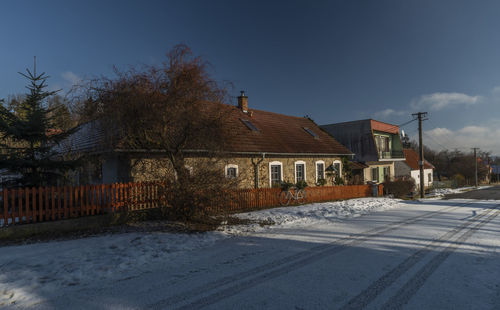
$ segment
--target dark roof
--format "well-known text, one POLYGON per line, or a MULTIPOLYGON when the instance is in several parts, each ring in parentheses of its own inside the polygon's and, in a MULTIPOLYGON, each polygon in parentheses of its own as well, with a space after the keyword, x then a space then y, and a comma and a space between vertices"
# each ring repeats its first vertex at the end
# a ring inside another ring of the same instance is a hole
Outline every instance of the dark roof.
MULTIPOLYGON (((352 155, 350 151, 308 118, 291 116, 270 112, 252 109, 245 113, 235 106, 222 104, 222 113, 227 118, 224 122, 227 126, 226 143, 225 151, 239 153, 265 153, 298 154, 352 155), (253 125, 257 130, 252 130, 253 125)), ((79 126, 81 128, 61 145, 61 149, 81 152, 100 152, 105 151, 104 134, 96 121, 79 126)), ((113 148, 109 145, 108 150, 113 148)))
POLYGON ((245 113, 235 106, 225 105, 228 110, 228 118, 227 122, 230 132, 227 143, 227 151, 234 152, 261 152, 276 153, 307 154, 331 154, 346 155, 353 154, 349 150, 320 128, 311 120, 307 118, 290 116, 276 113, 252 109, 245 113), (243 122, 243 120, 249 120, 259 131, 250 130, 243 122), (309 132, 315 133, 315 136, 309 132))
POLYGON ((97 121, 90 122, 79 125, 77 130, 71 135, 65 139, 58 145, 55 147, 55 151, 59 153, 77 152, 88 153, 100 152, 105 151, 106 147, 105 146, 104 139, 105 135, 101 127, 97 121))
MULTIPOLYGON (((412 149, 403 149, 406 160, 404 162, 410 166, 411 170, 418 170, 420 169, 419 164, 419 155, 412 149)), ((431 164, 424 158, 424 169, 434 169, 435 167, 431 164)))
POLYGON ((350 161, 351 167, 354 170, 358 170, 366 168, 370 167, 369 166, 363 163, 355 161, 350 161))

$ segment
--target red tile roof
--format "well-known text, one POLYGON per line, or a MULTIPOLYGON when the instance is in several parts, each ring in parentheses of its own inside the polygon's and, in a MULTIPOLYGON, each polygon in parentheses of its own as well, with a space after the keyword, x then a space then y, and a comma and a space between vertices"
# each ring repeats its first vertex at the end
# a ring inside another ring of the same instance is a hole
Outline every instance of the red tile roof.
MULTIPOLYGON (((236 106, 222 104, 213 110, 214 106, 207 106, 206 113, 219 113, 225 121, 225 151, 240 153, 263 153, 296 154, 352 155, 351 151, 338 142, 331 136, 320 128, 312 121, 306 118, 290 116, 264 111, 249 109, 248 113, 244 113, 236 106), (241 120, 249 120, 259 131, 252 131, 241 120), (317 137, 311 135, 304 128, 310 129, 317 137)), ((82 125, 79 130, 66 141, 72 150, 85 151, 103 151, 103 147, 108 146, 103 144, 104 134, 98 123, 93 122, 82 125)), ((204 149, 203 145, 187 147, 189 149, 204 149)))
POLYGON ((226 151, 233 152, 258 152, 275 153, 298 154, 331 154, 346 155, 353 153, 320 128, 312 120, 302 117, 297 117, 259 110, 249 109, 248 113, 242 112, 238 107, 229 105, 224 105, 228 113, 227 125, 229 126, 229 134, 227 138, 227 147, 226 151), (259 131, 251 131, 241 120, 249 120, 259 131), (303 128, 308 128, 318 137, 314 137, 303 128))
POLYGON ((394 125, 386 123, 371 119, 371 126, 372 130, 380 131, 395 134, 399 134, 399 127, 396 125, 394 125))
MULTIPOLYGON (((412 149, 403 149, 406 160, 405 162, 409 165, 412 170, 418 170, 420 169, 419 164, 419 155, 412 149)), ((435 167, 426 160, 424 158, 424 169, 434 169, 435 167)))

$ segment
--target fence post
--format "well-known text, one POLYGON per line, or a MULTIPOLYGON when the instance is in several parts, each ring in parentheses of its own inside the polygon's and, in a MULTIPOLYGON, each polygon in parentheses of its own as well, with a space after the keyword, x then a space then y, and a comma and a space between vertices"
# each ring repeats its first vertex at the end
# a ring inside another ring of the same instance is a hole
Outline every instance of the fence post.
POLYGON ((18 192, 18 209, 19 223, 22 223, 23 221, 24 213, 22 209, 23 209, 23 201, 24 191, 23 189, 19 189, 18 192))
POLYGON ((38 189, 38 195, 39 211, 38 213, 39 217, 39 221, 42 222, 43 220, 44 213, 43 210, 43 189, 44 188, 40 187, 38 189))
POLYGON ((55 190, 54 186, 51 186, 51 214, 52 220, 55 220, 55 215, 56 211, 55 204, 55 190))
POLYGON ((57 189, 57 219, 60 220, 61 218, 62 209, 61 192, 62 187, 60 186, 58 186, 57 189))
POLYGON ((2 190, 3 196, 3 205, 4 213, 3 211, 4 226, 8 226, 8 190, 9 189, 5 188, 2 190))

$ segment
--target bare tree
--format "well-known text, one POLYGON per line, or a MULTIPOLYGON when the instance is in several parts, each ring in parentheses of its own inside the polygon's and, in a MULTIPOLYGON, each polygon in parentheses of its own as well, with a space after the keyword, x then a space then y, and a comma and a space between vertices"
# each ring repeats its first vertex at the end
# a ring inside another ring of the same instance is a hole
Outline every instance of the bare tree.
POLYGON ((104 78, 93 81, 88 88, 88 95, 81 110, 88 117, 99 121, 107 136, 107 142, 117 148, 134 151, 138 166, 146 158, 149 162, 149 170, 161 171, 171 169, 173 173, 163 177, 168 181, 170 189, 169 198, 178 210, 189 209, 181 212, 190 216, 211 203, 207 196, 201 197, 208 192, 213 196, 225 188, 232 186, 231 180, 225 179, 222 170, 212 163, 223 156, 225 130, 224 121, 227 109, 223 104, 227 98, 227 91, 207 74, 207 64, 201 58, 193 56, 189 48, 180 44, 167 54, 167 60, 159 66, 148 66, 141 69, 132 68, 125 72, 115 69, 115 79, 104 78), (186 158, 194 155, 211 161, 200 160, 198 165, 192 169, 187 164, 186 158), (151 160, 151 154, 156 154, 157 160, 151 160))

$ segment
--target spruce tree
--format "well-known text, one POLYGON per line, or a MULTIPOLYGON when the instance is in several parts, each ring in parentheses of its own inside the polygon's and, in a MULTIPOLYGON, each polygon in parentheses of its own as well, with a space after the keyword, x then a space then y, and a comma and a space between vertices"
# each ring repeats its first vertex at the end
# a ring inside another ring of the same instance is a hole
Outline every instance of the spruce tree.
POLYGON ((28 92, 16 110, 9 109, 4 101, 0 102, 0 171, 8 171, 8 174, 19 176, 17 179, 6 182, 2 186, 44 186, 56 184, 58 178, 63 176, 67 170, 76 168, 78 162, 74 160, 64 160, 55 147, 75 130, 64 130, 54 127, 54 111, 57 107, 49 107, 48 100, 51 96, 55 95, 57 91, 45 91, 47 77, 45 73, 37 74, 27 69, 27 74, 19 73, 29 81, 27 86, 28 92))

